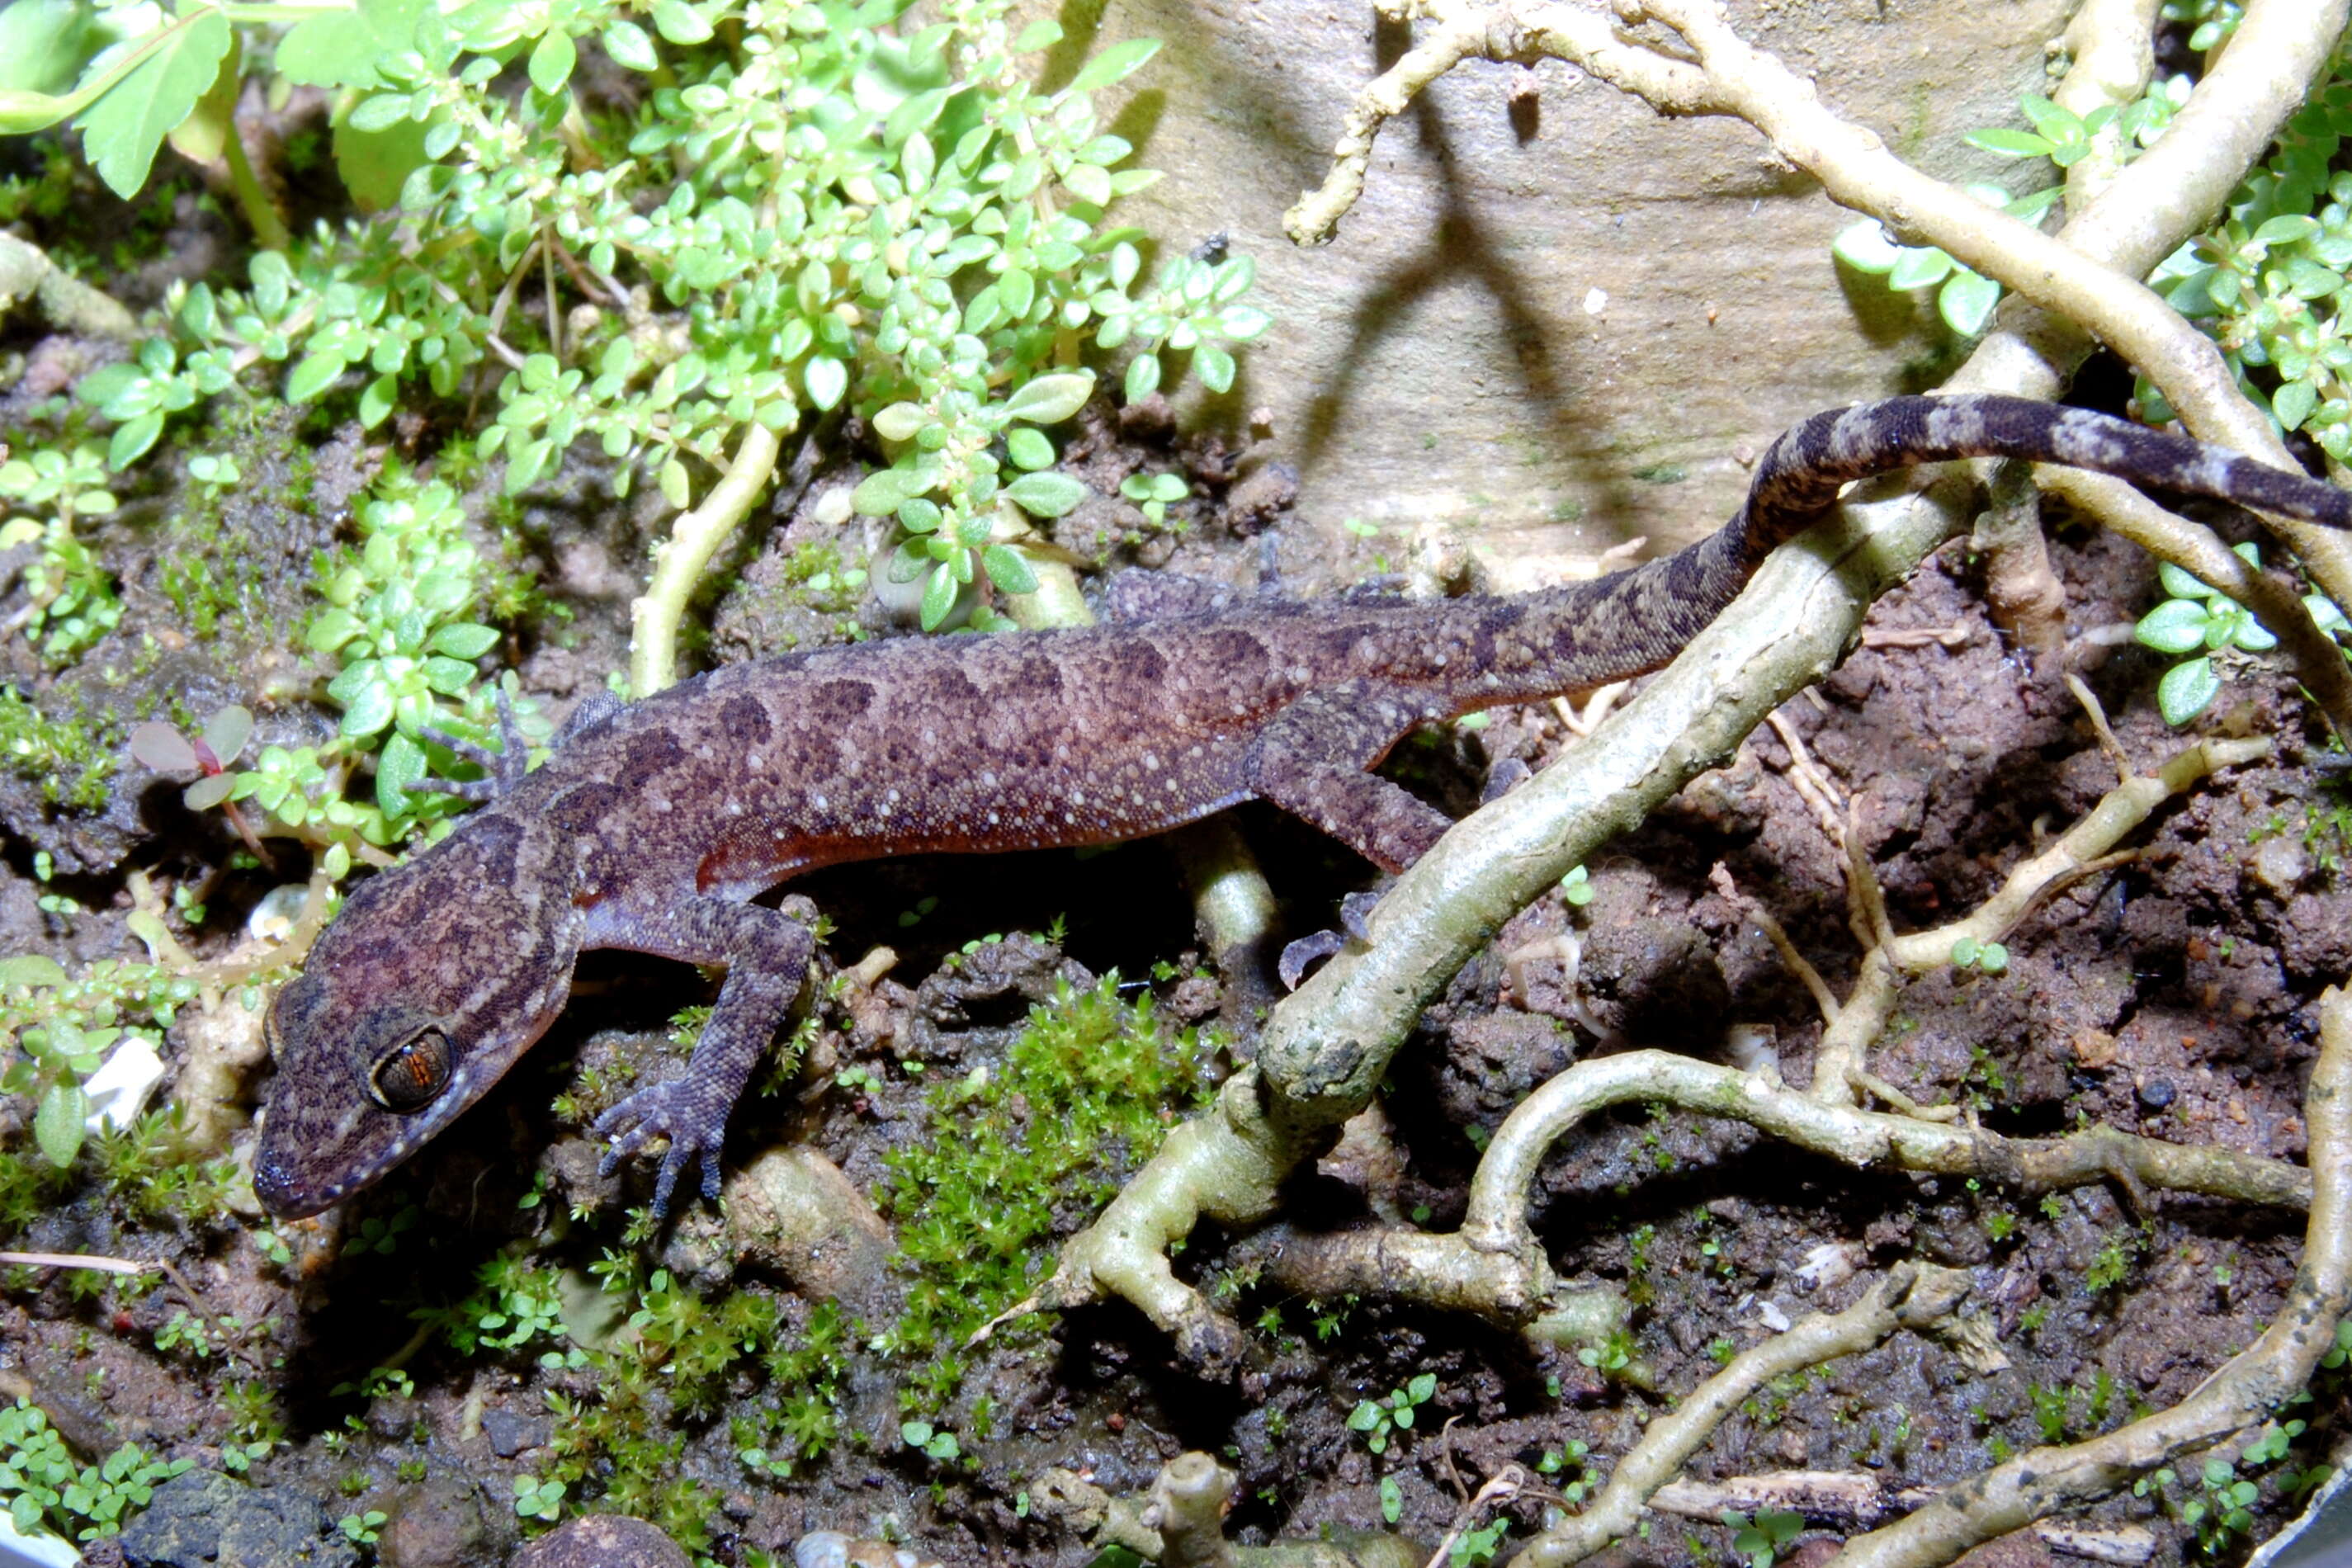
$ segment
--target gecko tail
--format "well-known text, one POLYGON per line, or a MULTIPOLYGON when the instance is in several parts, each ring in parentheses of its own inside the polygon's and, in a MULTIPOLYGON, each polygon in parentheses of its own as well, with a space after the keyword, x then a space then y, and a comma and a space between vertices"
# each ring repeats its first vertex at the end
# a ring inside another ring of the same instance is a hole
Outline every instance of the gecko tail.
POLYGON ((2352 494, 2300 473, 2277 468, 2227 449, 2087 410, 1995 395, 1897 397, 1815 415, 1780 436, 1761 458, 1744 509, 1741 553, 1756 562, 1817 519, 1846 483, 1906 467, 1979 457, 1999 457, 2068 466, 2119 478, 2140 487, 2201 496, 2333 528, 2352 529, 2352 494))

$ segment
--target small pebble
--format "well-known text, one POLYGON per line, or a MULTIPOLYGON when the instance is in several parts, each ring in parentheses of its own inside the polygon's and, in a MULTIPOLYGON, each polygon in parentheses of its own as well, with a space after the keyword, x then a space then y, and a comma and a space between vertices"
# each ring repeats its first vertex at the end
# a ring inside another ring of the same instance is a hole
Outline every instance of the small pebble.
POLYGON ((2152 1112, 2160 1112, 2173 1104, 2178 1093, 2168 1079, 2153 1079, 2143 1082, 2137 1088, 2137 1096, 2142 1110, 2152 1112))

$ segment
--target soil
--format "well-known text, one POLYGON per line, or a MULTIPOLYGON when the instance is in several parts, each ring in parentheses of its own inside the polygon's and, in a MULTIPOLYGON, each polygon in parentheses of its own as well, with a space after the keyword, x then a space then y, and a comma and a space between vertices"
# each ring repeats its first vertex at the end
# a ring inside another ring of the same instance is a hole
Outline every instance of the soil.
MULTIPOLYGON (((744 1463, 738 1429, 790 1396, 748 1358, 704 1401, 659 1408, 660 1484, 698 1483, 709 1559, 745 1563, 818 1530, 899 1541, 941 1563, 1087 1564, 1097 1551, 1044 1504, 1074 1479, 1129 1497, 1186 1448, 1213 1453, 1239 1474, 1230 1534, 1251 1544, 1348 1527, 1438 1542, 1480 1482, 1516 1463, 1530 1483, 1505 1512, 1522 1537, 1725 1358, 1806 1312, 1843 1308, 1908 1258, 1969 1270, 2007 1366, 1974 1372, 1945 1344, 1907 1336, 1774 1387, 1726 1423, 1690 1469, 1699 1480, 1823 1468, 1931 1488, 2051 1438, 2086 1436, 2179 1399, 2276 1312, 2300 1253, 2301 1215, 2098 1185, 2049 1194, 1834 1165, 1724 1122, 1630 1111, 1587 1124, 1544 1167, 1539 1229, 1563 1275, 1621 1285, 1636 1307, 1630 1364, 1605 1370, 1449 1312, 1371 1300, 1311 1303, 1251 1283, 1251 1237, 1199 1235, 1179 1261, 1255 1332, 1238 1377, 1204 1381, 1127 1307, 1083 1310, 989 1340, 930 1423, 961 1441, 944 1458, 904 1429, 912 1366, 868 1346, 915 1284, 873 1211, 891 1152, 925 1138, 933 1084, 995 1071, 1032 1005, 1114 971, 1179 1022, 1226 1021, 1225 1064, 1245 1056, 1258 977, 1219 976, 1197 936, 1171 847, 1148 841, 1106 852, 845 868, 793 885, 834 923, 827 953, 844 970, 887 943, 897 962, 820 1001, 813 1063, 738 1120, 730 1163, 803 1149, 814 1231, 841 1242, 824 1290, 860 1318, 840 1386, 841 1440, 784 1479, 744 1463), (1349 1415, 1430 1373, 1435 1388, 1380 1452, 1349 1415)), ((678 965, 598 954, 560 1029, 486 1102, 382 1187, 319 1221, 274 1228, 235 1211, 142 1224, 92 1176, 0 1247, 129 1256, 177 1272, 126 1281, 19 1268, 0 1290, 0 1392, 31 1399, 84 1457, 131 1441, 198 1465, 91 1561, 197 1561, 163 1521, 268 1514, 270 1562, 493 1563, 521 1542, 516 1480, 543 1472, 557 1427, 610 1395, 552 1331, 518 1351, 467 1353, 410 1316, 461 1300, 500 1256, 578 1272, 623 1253, 703 1295, 761 1298, 794 1343, 815 1310, 812 1248, 750 1250, 703 1208, 648 1238, 622 1234, 644 1173, 599 1177, 593 1146, 550 1103, 662 1062, 667 1019, 711 988, 678 965), (215 1473, 255 1405, 276 1410, 281 1439, 235 1482, 215 1473), (202 1350, 166 1331, 194 1300, 227 1332, 202 1350), (373 1547, 351 1544, 331 1520, 382 1511, 373 1547)), ((2030 1135, 2092 1125, 2298 1160, 2317 991, 2352 968, 2345 796, 2305 763, 2321 730, 2288 680, 2247 660, 2202 728, 2278 736, 2276 758, 2209 781, 2133 837, 2130 861, 2065 888, 2010 934, 2005 973, 1942 973, 1910 984, 1873 1070, 1919 1102, 1963 1102, 1991 1130, 2030 1135)), ((1344 1228, 1385 1204, 1435 1229, 1455 1223, 1484 1140, 1534 1086, 1593 1054, 1654 1046, 1713 1059, 1759 1052, 1802 1084, 1822 1029, 1811 998, 1710 878, 1727 868, 1840 994, 1856 970, 1839 852, 1790 779, 1790 747, 1769 728, 1591 866, 1591 902, 1541 901, 1462 973, 1393 1068, 1386 1180, 1354 1163, 1299 1184, 1292 1223, 1344 1228)), ((1864 647, 1782 717, 1845 796, 1899 930, 1953 919, 2114 784, 2115 771, 2057 668, 2015 657, 1984 614, 1979 565, 1956 542, 1876 607, 1874 630, 1951 628, 1947 641, 1864 647)), ((142 714, 247 700, 265 742, 325 734, 331 712, 300 692, 267 701, 318 550, 383 455, 354 431, 289 426, 241 432, 251 482, 205 519, 176 489, 132 498, 95 532, 128 606, 118 634, 59 672, 7 642, 5 678, 45 711, 142 714), (246 614, 205 637, 186 633, 170 584, 195 563, 247 583, 246 614)), ((228 870, 235 836, 128 762, 100 811, 62 810, 23 775, 0 775, 0 949, 79 964, 139 951, 124 925, 132 871, 204 889, 209 919, 182 936, 202 956, 227 950, 259 895, 303 868, 228 870)), ((1399 542, 1323 531, 1291 512, 1278 443, 1240 451, 1184 437, 1160 409, 1093 410, 1071 466, 1102 497, 1128 472, 1181 468, 1194 489, 1162 531, 1116 501, 1072 513, 1059 542, 1100 572, 1130 564, 1313 595, 1391 570, 1399 542)), ((525 498, 519 559, 567 618, 512 632, 522 687, 561 711, 623 662, 628 604, 657 510, 609 506, 586 463, 525 498)), ((848 447, 789 516, 762 519, 708 616, 710 656, 737 658, 839 637, 842 615, 811 614, 778 591, 828 489, 857 472, 848 447)), ((1504 759, 1540 767, 1567 734, 1557 711, 1531 707, 1407 743, 1391 770, 1458 812, 1504 759)), ((1367 868, 1297 825, 1255 807, 1237 814, 1297 930, 1317 929, 1367 868)), ((2053 551, 2074 635, 2126 623, 2153 602, 2153 571, 2120 542, 2062 527, 2053 551)), ((2155 657, 2125 645, 2080 667, 2142 769, 2182 743, 2154 711, 2155 657)), ((2323 1373, 2290 1458, 2263 1471, 2250 1529, 2212 1532, 2225 1562, 2293 1515, 2284 1478, 2319 1462, 2346 1415, 2343 1382, 2323 1373)), ((2180 1508, 2202 1489, 2190 1466, 2168 1494, 2118 1495, 2088 1521, 2151 1531, 2158 1563, 2204 1560, 2180 1508)), ((1662 1565, 1728 1561, 1735 1531, 1717 1519, 1661 1516, 1613 1560, 1662 1565)), ((37 427, 60 372, 110 350, 27 339, 0 423, 37 427)), ((2050 1550, 2021 1534, 1985 1561, 2042 1563, 2050 1550)), ((21 1152, 28 1106, 0 1100, 0 1132, 21 1152)), ((616 1478, 602 1471, 565 1501, 594 1510, 616 1478)), ((1843 1531, 1809 1525, 1800 1552, 1843 1531)), ((1061 1203, 1064 1235, 1092 1210, 1061 1203)))

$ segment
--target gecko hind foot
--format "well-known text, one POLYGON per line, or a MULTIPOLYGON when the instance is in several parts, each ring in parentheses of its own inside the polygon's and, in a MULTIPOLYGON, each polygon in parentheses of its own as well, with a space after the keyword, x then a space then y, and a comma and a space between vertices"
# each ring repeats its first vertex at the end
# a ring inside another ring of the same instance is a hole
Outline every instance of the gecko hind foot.
POLYGON ((1353 892, 1342 898, 1339 913, 1343 931, 1325 930, 1294 941, 1286 946, 1277 963, 1278 974, 1286 990, 1297 990, 1310 967, 1339 952, 1350 942, 1370 944, 1369 915, 1379 900, 1377 893, 1353 892))
POLYGON ((656 1220, 666 1216, 679 1180, 692 1165, 700 1164, 700 1195, 716 1205, 721 1191, 719 1156, 724 1140, 729 1106, 712 1104, 689 1074, 639 1089, 605 1111, 591 1125, 593 1134, 610 1140, 598 1165, 599 1176, 613 1174, 623 1160, 638 1152, 657 1136, 669 1140, 658 1169, 651 1211, 656 1220))

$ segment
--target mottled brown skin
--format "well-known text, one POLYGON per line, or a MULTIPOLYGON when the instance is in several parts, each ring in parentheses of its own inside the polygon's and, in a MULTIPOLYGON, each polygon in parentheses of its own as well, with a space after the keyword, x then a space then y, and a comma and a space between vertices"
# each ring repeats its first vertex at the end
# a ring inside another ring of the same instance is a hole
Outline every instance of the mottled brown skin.
POLYGON ((1508 599, 1231 604, 1140 623, 977 638, 899 639, 724 668, 625 708, 607 704, 575 718, 544 767, 522 775, 509 734, 492 801, 427 853, 359 887, 269 1016, 278 1064, 256 1163, 256 1191, 277 1215, 312 1214, 374 1183, 473 1102, 540 1037, 564 1005, 576 956, 586 948, 623 948, 727 969, 713 1012, 683 1076, 633 1093, 595 1124, 612 1138, 606 1165, 665 1137, 656 1211, 689 1168, 714 1198, 727 1117, 800 985, 813 943, 806 927, 751 898, 820 865, 921 851, 999 851, 1109 842, 1156 833, 1255 797, 1289 810, 1391 871, 1411 864, 1450 826, 1444 815, 1370 771, 1411 728, 1475 710, 1583 689, 1662 666, 1730 602, 1769 552, 1819 517, 1846 481, 1907 465, 1988 454, 2063 463, 2340 527, 2352 524, 2352 498, 2315 481, 2099 416, 2012 398, 1900 398, 1816 416, 1785 434, 1761 459, 1748 501, 1724 531, 1675 555, 1605 579, 1508 599))

